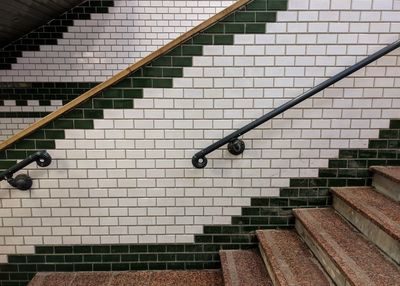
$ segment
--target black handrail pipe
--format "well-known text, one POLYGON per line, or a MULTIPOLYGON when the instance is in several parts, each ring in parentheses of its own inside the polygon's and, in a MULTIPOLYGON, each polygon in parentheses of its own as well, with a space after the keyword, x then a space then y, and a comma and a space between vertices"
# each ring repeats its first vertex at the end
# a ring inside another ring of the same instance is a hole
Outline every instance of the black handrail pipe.
POLYGON ((20 190, 27 190, 31 188, 32 184, 32 180, 29 176, 24 174, 20 174, 13 178, 14 174, 25 167, 34 162, 36 162, 38 166, 42 167, 46 167, 50 165, 52 159, 50 155, 47 151, 43 150, 30 155, 25 159, 6 170, 0 173, 0 181, 5 180, 12 186, 20 190))
POLYGON ((204 168, 207 164, 207 160, 206 155, 214 151, 224 145, 228 143, 228 149, 231 154, 236 155, 242 154, 245 148, 244 142, 240 139, 237 138, 243 135, 253 129, 302 102, 312 96, 350 75, 392 51, 400 47, 400 40, 398 40, 387 46, 334 76, 295 98, 287 102, 275 109, 227 136, 196 153, 192 158, 192 163, 195 168, 204 168))

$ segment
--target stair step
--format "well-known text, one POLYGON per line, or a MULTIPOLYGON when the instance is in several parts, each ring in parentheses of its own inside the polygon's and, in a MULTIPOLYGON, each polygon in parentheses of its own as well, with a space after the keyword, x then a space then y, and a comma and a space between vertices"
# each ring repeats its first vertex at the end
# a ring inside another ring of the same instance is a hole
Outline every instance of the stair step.
POLYGON ((260 256, 259 252, 255 249, 256 250, 224 250, 220 251, 220 255, 224 281, 225 285, 238 286, 242 285, 265 286, 271 286, 273 285, 271 280, 260 256))
POLYGON ((342 188, 334 188, 330 191, 334 194, 333 205, 335 209, 382 250, 395 261, 400 264, 400 204, 377 192, 371 187, 346 187, 342 188))
POLYGON ((400 285, 400 271, 398 266, 385 257, 373 243, 366 240, 363 236, 344 220, 333 209, 328 208, 324 209, 297 209, 293 211, 296 218, 296 228, 299 233, 313 252, 327 272, 338 286, 347 285, 374 285, 378 286, 383 285, 400 285))
POLYGON ((400 201, 400 167, 393 167, 371 166, 370 171, 374 172, 373 180, 372 184, 378 191, 387 196, 398 202, 400 201))
POLYGON ((317 285, 321 286, 333 284, 324 272, 305 244, 301 241, 299 236, 294 231, 284 230, 258 230, 257 234, 263 259, 273 282, 275 286, 294 285, 298 286, 305 285, 317 285))
POLYGON ((128 286, 173 285, 198 286, 223 286, 222 273, 218 270, 195 270, 175 271, 168 270, 164 271, 134 271, 112 272, 71 272, 67 273, 57 272, 50 273, 42 272, 38 272, 27 286, 88 286, 92 285, 101 286, 128 286))

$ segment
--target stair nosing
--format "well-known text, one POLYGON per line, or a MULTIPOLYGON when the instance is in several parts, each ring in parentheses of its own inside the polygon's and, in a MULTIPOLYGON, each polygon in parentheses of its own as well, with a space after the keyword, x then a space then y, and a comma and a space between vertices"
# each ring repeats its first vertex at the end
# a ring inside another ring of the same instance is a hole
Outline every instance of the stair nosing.
MULTIPOLYGON (((317 237, 314 233, 314 232, 310 230, 309 226, 305 223, 301 217, 301 213, 299 217, 296 211, 298 210, 301 212, 307 210, 307 208, 298 208, 300 209, 295 209, 294 208, 293 213, 296 218, 296 220, 299 220, 304 229, 308 231, 306 232, 311 236, 314 241, 315 244, 318 245, 325 254, 346 279, 352 286, 357 286, 347 272, 337 261, 330 251, 327 251, 323 244, 322 243, 317 237)), ((382 251, 378 248, 375 249, 386 259, 389 264, 395 265, 381 252, 382 251)), ((351 228, 355 228, 346 220, 342 219, 344 224, 348 224, 351 228)), ((360 236, 361 239, 366 240, 360 232, 356 231, 360 236)), ((338 215, 336 211, 334 209, 330 208, 329 209, 338 215)), ((320 208, 323 209, 328 209, 326 208, 320 208)))
MULTIPOLYGON (((270 275, 271 279, 277 283, 273 285, 297 285, 292 283, 294 281, 288 281, 286 273, 282 271, 281 266, 279 262, 277 257, 273 254, 273 247, 269 245, 270 244, 265 245, 260 241, 259 245, 262 249, 265 256, 268 264, 270 264, 271 269, 274 273, 270 275)), ((312 253, 304 243, 299 235, 295 231, 287 230, 256 230, 257 236, 261 236, 267 240, 264 231, 271 231, 290 232, 296 235, 301 244, 304 244, 304 249, 310 253, 310 264, 314 265, 321 273, 325 278, 328 284, 332 285, 331 279, 327 273, 323 269, 319 264, 319 262, 314 258, 312 253)))
MULTIPOLYGON (((379 175, 386 178, 387 179, 394 182, 398 184, 400 184, 400 179, 393 176, 383 171, 382 169, 390 169, 390 167, 375 166, 371 166, 370 168, 369 166, 369 170, 373 172, 374 174, 379 175)), ((400 167, 393 166, 393 167, 397 169, 397 168, 400 169, 400 167)))
MULTIPOLYGON (((352 208, 359 213, 364 216, 378 227, 390 236, 397 241, 400 241, 400 236, 396 236, 393 232, 384 225, 377 219, 373 216, 369 214, 361 208, 350 201, 344 196, 336 191, 336 189, 341 189, 337 187, 335 188, 331 188, 331 192, 336 196, 338 197, 352 208)), ((380 196, 387 200, 392 200, 384 195, 378 192, 372 187, 362 187, 363 188, 367 188, 371 191, 375 192, 380 196)), ((361 187, 345 187, 346 188, 350 189, 352 188, 357 189, 361 187)))

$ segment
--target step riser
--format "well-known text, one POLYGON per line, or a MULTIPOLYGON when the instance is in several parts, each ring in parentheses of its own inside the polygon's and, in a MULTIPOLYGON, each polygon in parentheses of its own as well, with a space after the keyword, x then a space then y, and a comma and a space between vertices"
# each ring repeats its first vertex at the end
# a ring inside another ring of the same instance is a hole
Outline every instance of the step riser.
POLYGON ((262 258, 264 262, 264 264, 267 270, 272 282, 274 286, 285 286, 278 282, 270 264, 266 255, 263 250, 262 246, 259 243, 259 250, 262 258))
POLYGON ((368 219, 358 212, 352 208, 352 207, 336 196, 333 196, 333 207, 344 217, 362 233, 371 241, 390 257, 397 263, 400 264, 400 242, 396 240, 368 219))
POLYGON ((379 174, 374 174, 372 184, 376 189, 377 191, 390 198, 397 202, 400 202, 400 184, 397 183, 379 174))
POLYGON ((302 238, 319 262, 326 272, 331 278, 337 286, 347 286, 352 284, 346 278, 340 271, 329 257, 322 248, 320 248, 308 231, 303 225, 300 220, 296 218, 295 227, 298 233, 302 238))

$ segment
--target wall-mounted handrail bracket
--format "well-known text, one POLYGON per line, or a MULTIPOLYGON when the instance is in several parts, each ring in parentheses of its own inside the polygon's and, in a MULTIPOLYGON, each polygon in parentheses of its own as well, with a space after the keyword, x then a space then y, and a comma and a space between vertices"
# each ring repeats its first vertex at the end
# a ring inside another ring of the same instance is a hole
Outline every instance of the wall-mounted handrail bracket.
POLYGON ((289 109, 293 107, 337 82, 350 75, 392 51, 400 47, 400 40, 397 40, 357 63, 337 74, 328 79, 304 93, 280 106, 250 123, 240 129, 235 131, 227 136, 196 153, 192 158, 192 163, 195 168, 204 168, 207 164, 207 160, 206 155, 227 144, 228 144, 228 149, 231 154, 236 155, 243 153, 245 146, 243 141, 237 138, 241 136, 289 109))
POLYGON ((32 186, 32 179, 28 175, 24 174, 20 174, 13 178, 14 174, 25 167, 34 162, 36 162, 38 166, 42 167, 46 167, 50 165, 52 159, 50 155, 47 151, 43 150, 30 155, 25 159, 6 170, 0 173, 0 181, 5 180, 12 186, 20 190, 29 190, 32 186))

